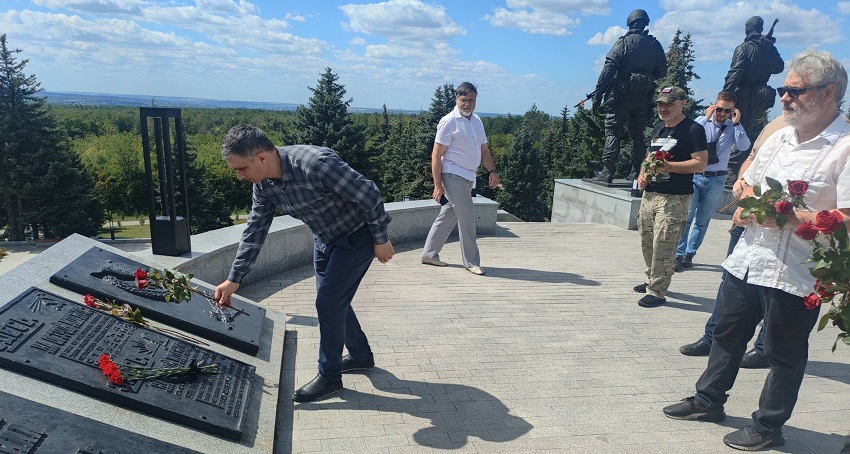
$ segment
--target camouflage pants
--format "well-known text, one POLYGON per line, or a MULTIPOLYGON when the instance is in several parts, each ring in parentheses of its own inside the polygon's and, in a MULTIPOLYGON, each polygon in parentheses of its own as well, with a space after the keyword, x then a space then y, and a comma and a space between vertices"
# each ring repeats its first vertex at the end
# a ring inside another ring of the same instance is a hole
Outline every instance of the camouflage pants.
POLYGON ((647 294, 661 298, 665 296, 675 270, 675 260, 677 244, 681 237, 687 217, 692 195, 674 195, 646 192, 642 199, 638 217, 638 230, 640 234, 642 250, 646 266, 645 270, 647 289, 647 294))

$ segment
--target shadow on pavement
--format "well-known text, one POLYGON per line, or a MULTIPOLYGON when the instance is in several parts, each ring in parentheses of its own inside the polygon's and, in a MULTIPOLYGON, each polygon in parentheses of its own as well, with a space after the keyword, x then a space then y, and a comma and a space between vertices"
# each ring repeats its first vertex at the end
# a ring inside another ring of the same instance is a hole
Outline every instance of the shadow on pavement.
POLYGON ((404 413, 417 418, 430 419, 430 427, 420 429, 411 436, 419 445, 439 449, 460 449, 468 444, 470 436, 492 442, 506 442, 514 440, 528 433, 534 427, 522 418, 509 414, 510 410, 496 397, 484 391, 467 385, 436 383, 400 379, 384 369, 376 368, 366 374, 373 386, 387 396, 361 392, 347 388, 335 396, 344 402, 313 403, 299 404, 299 410, 354 410, 362 408, 376 409, 382 412, 404 413))
POLYGON ((601 282, 584 278, 580 275, 571 273, 518 268, 503 268, 483 265, 487 274, 486 277, 493 277, 516 280, 551 283, 569 283, 586 286, 600 286, 601 282))
POLYGON ((809 360, 806 369, 806 374, 834 380, 846 384, 850 384, 850 364, 837 363, 820 361, 815 361, 809 360))
POLYGON ((710 298, 695 296, 688 294, 668 291, 666 294, 667 302, 664 306, 674 308, 692 311, 697 311, 711 313, 714 307, 715 302, 715 298, 710 298), (672 298, 679 301, 671 301, 670 298, 672 298))

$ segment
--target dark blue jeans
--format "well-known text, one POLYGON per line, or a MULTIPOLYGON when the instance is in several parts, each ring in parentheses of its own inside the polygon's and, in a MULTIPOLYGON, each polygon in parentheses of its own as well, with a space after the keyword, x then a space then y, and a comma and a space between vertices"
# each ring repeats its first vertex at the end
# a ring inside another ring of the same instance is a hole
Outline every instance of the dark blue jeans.
POLYGON ((714 406, 725 404, 728 397, 727 393, 733 386, 748 342, 762 317, 766 326, 765 351, 770 367, 759 401, 759 409, 751 415, 758 431, 772 432, 780 430, 792 413, 804 375, 808 357, 809 337, 819 315, 819 309, 808 309, 800 296, 793 295, 777 289, 754 285, 728 274, 721 288, 720 297, 717 301, 717 322, 714 332, 714 340, 706 369, 696 384, 696 394, 701 403, 714 406))
POLYGON ((372 354, 365 334, 362 330, 351 304, 353 298, 363 277, 374 259, 374 241, 368 226, 364 225, 353 233, 326 244, 314 236, 314 263, 317 291, 316 304, 320 333, 320 341, 318 371, 328 380, 340 380, 343 345, 347 348, 353 359, 366 359, 372 354))
MULTIPOLYGON (((705 326, 705 333, 703 339, 710 345, 713 341, 713 332, 716 324, 717 312, 717 302, 720 298, 720 293, 728 273, 724 270, 722 274, 720 285, 713 310, 705 326)), ((734 226, 730 231, 730 240, 726 256, 730 255, 744 231, 744 227, 734 226)), ((754 348, 764 355, 765 327, 763 325, 754 344, 754 348)))

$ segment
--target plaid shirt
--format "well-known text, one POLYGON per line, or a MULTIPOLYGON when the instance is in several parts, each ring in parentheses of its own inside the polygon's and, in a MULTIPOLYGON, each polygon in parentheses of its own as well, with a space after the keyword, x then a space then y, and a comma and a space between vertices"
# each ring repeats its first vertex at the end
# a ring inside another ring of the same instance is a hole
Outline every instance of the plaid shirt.
POLYGON ((391 218, 385 211, 380 192, 375 184, 350 167, 330 149, 311 145, 294 145, 277 148, 281 158, 282 172, 281 180, 268 178, 253 186, 252 210, 248 218, 247 226, 242 236, 228 279, 233 282, 240 282, 256 260, 272 223, 276 208, 305 223, 322 242, 329 243, 353 232, 364 224, 368 224, 376 245, 388 242, 387 228, 391 218))

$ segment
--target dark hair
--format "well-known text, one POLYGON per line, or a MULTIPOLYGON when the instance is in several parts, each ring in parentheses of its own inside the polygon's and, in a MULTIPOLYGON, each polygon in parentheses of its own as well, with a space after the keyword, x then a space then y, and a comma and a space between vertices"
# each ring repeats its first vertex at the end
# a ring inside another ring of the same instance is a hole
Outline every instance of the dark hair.
POLYGON ((737 97, 734 92, 726 91, 721 91, 717 96, 717 100, 732 102, 734 104, 738 103, 737 102, 737 97))
POLYGON ((226 159, 234 155, 243 158, 250 158, 263 151, 270 151, 275 149, 274 145, 259 128, 245 124, 240 124, 231 128, 226 135, 223 141, 222 148, 222 157, 226 159))
POLYGON ((463 82, 456 90, 456 97, 464 96, 471 92, 477 95, 478 93, 476 87, 472 83, 468 82, 463 82))

